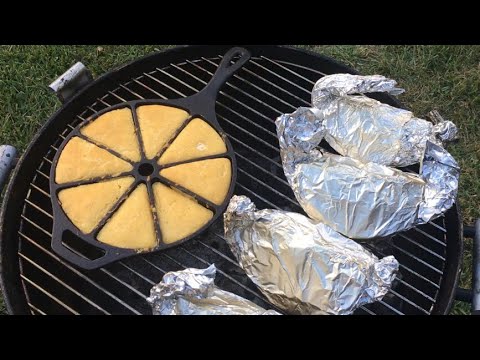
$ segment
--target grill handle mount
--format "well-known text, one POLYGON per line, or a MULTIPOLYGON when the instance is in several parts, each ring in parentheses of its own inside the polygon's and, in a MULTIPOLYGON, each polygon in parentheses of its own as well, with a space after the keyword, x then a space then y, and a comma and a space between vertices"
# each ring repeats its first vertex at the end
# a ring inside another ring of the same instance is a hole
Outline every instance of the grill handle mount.
POLYGON ((48 86, 57 96, 63 104, 79 91, 88 84, 93 81, 93 77, 91 73, 81 62, 77 62, 64 73, 60 76, 53 82, 48 86))
POLYGON ((15 165, 17 161, 17 152, 16 148, 10 145, 0 145, 0 192, 2 191, 8 177, 11 171, 15 165))
POLYGON ((473 268, 472 275, 473 273, 472 286, 473 290, 472 303, 472 314, 476 315, 480 315, 480 219, 477 219, 474 227, 475 231, 473 238, 473 268))

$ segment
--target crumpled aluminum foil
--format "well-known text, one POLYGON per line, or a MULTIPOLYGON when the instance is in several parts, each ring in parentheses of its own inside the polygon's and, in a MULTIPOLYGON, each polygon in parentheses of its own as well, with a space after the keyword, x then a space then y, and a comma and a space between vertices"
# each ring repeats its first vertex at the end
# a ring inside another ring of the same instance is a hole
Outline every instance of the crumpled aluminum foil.
POLYGON ((312 105, 319 110, 316 115, 315 124, 321 124, 318 133, 325 133, 325 139, 339 154, 351 157, 364 162, 375 162, 380 164, 398 167, 402 167, 418 163, 422 158, 427 140, 440 146, 447 142, 455 139, 457 135, 457 127, 450 121, 441 121, 435 125, 425 120, 414 117, 412 112, 394 107, 364 96, 354 96, 350 94, 360 94, 372 92, 386 92, 394 95, 402 93, 403 89, 396 88, 396 82, 379 75, 365 76, 346 74, 332 74, 319 79, 312 90, 312 105))
POLYGON ((276 122, 284 171, 298 201, 308 215, 313 219, 323 222, 342 234, 353 239, 367 239, 387 236, 427 222, 439 216, 451 207, 455 201, 458 187, 459 171, 458 164, 446 150, 430 141, 426 141, 421 167, 421 175, 408 173, 372 162, 364 163, 355 159, 332 154, 315 149, 321 139, 321 134, 328 132, 324 127, 319 125, 317 109, 300 108, 292 114, 286 114, 279 117, 276 122))
POLYGON ((334 314, 343 315, 350 314, 358 307, 381 299, 389 290, 398 270, 399 264, 393 256, 388 256, 380 260, 354 241, 341 235, 322 223, 317 223, 301 214, 269 209, 257 211, 252 201, 247 196, 233 196, 224 215, 225 238, 241 267, 271 303, 289 314, 334 314))
POLYGON ((214 285, 214 281, 216 273, 216 266, 213 264, 205 269, 200 269, 190 268, 176 272, 170 272, 165 274, 162 281, 151 289, 150 296, 146 299, 152 306, 153 315, 281 315, 273 310, 266 310, 248 300, 229 292, 220 289, 214 285))

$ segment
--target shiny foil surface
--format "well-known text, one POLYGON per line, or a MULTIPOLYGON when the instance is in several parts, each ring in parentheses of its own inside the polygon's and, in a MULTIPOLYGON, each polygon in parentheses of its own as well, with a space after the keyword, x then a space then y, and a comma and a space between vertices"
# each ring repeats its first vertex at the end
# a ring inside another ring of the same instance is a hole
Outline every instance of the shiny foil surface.
MULTIPOLYGON (((299 108, 294 113, 281 115, 276 121, 281 156, 285 174, 301 206, 311 218, 322 222, 351 239, 367 239, 388 236, 434 219, 450 208, 455 201, 458 187, 459 167, 453 158, 443 147, 427 141, 423 149, 421 169, 420 175, 405 172, 374 162, 365 162, 349 157, 337 155, 316 149, 322 136, 329 131, 319 119, 317 109, 299 108)), ((379 128, 377 133, 383 133, 379 128)))
POLYGON ((381 299, 389 290, 398 270, 399 264, 393 256, 388 256, 380 260, 360 245, 336 232, 326 225, 314 221, 298 213, 267 209, 258 211, 251 200, 244 196, 233 196, 224 215, 225 237, 235 257, 248 276, 258 287, 271 303, 289 314, 312 314, 319 315, 332 314, 345 315, 350 314, 358 307, 381 299))
POLYGON ((363 162, 374 162, 380 164, 397 167, 402 167, 421 162, 427 141, 439 145, 455 139, 457 134, 457 127, 450 121, 442 121, 435 125, 428 121, 414 117, 412 112, 394 107, 364 96, 352 95, 374 92, 386 92, 393 95, 401 93, 402 89, 396 88, 396 82, 379 75, 365 76, 346 74, 334 74, 323 77, 317 81, 312 91, 312 106, 319 110, 315 122, 321 122, 325 133, 325 140, 341 155, 348 156, 363 162))
POLYGON ((161 282, 153 287, 147 300, 152 307, 152 311, 153 315, 281 315, 273 310, 266 310, 248 300, 229 292, 220 289, 214 285, 214 281, 216 273, 216 266, 213 264, 205 269, 200 269, 190 268, 176 272, 170 272, 165 274, 161 282))

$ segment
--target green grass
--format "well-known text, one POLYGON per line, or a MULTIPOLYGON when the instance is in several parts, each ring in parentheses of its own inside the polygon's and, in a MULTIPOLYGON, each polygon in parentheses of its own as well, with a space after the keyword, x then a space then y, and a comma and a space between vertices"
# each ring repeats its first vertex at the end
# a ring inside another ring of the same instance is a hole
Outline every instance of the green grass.
MULTIPOLYGON (((399 97, 420 118, 434 108, 458 125, 460 130, 460 141, 449 148, 462 167, 459 197, 465 223, 472 223, 480 214, 479 198, 480 190, 480 126, 477 117, 480 113, 480 46, 303 46, 309 49, 333 57, 365 74, 377 73, 394 78, 407 92, 399 97)), ((1 46, 0 51, 0 143, 13 144, 23 151, 37 129, 61 105, 47 89, 47 85, 76 61, 82 61, 97 76, 123 63, 165 47, 161 46, 1 46)), ((469 288, 471 284, 471 239, 466 241, 465 259, 462 273, 461 286, 469 288)), ((456 302, 453 314, 469 314, 467 305, 456 302)), ((4 305, 0 298, 0 313, 4 305)))

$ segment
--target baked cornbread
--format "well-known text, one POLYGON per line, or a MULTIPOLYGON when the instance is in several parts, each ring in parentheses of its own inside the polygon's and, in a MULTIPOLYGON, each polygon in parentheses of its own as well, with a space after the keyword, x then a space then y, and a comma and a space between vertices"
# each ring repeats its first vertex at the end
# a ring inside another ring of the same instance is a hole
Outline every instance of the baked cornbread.
POLYGON ((197 158, 225 153, 227 149, 224 141, 214 128, 201 119, 196 118, 191 120, 188 124, 166 150, 160 158, 159 163, 160 165, 194 159, 197 158))
POLYGON ((193 192, 218 205, 224 201, 229 189, 232 177, 230 160, 225 158, 219 158, 193 162, 170 167, 160 171, 160 175, 173 182, 193 192))
POLYGON ((146 157, 152 160, 172 137, 176 131, 187 119, 189 115, 186 111, 173 107, 158 105, 145 105, 137 107, 137 115, 139 124, 141 131, 146 157))
POLYGON ((90 139, 94 142, 107 147, 117 152, 124 157, 133 161, 140 161, 140 150, 130 108, 124 108, 107 112, 96 119, 81 129, 81 133, 90 139))
POLYGON ((157 243, 152 213, 146 186, 145 184, 140 184, 125 201, 107 222, 98 235, 98 240, 104 243, 121 248, 138 249, 149 249, 155 247, 157 243))
POLYGON ((200 205, 197 201, 167 186, 160 183, 154 183, 153 188, 155 199, 155 205, 160 225, 163 242, 169 244, 182 239, 192 234, 208 223, 213 216, 213 212, 200 205))
POLYGON ((232 179, 231 161, 227 158, 203 159, 211 155, 223 156, 228 151, 224 139, 206 120, 198 118, 191 119, 188 112, 175 107, 159 105, 140 105, 134 110, 128 107, 109 111, 79 127, 80 135, 73 135, 60 154, 54 170, 55 182, 61 186, 56 192, 60 206, 69 220, 82 233, 102 243, 121 248, 143 251, 180 241, 195 233, 211 222, 216 212, 195 197, 202 197, 219 206, 225 201, 232 179), (178 184, 191 191, 188 195, 178 184), (173 181, 173 185, 164 179, 173 181))
POLYGON ((55 178, 56 183, 60 184, 77 181, 92 179, 98 177, 115 176, 133 169, 132 165, 125 161, 115 156, 109 152, 85 140, 78 137, 73 137, 66 145, 60 156, 56 167, 55 178))
POLYGON ((133 183, 134 177, 124 177, 116 179, 104 181, 97 183, 82 185, 60 191, 58 196, 60 201, 61 206, 73 224, 85 234, 90 233, 108 213, 114 205, 133 183))

